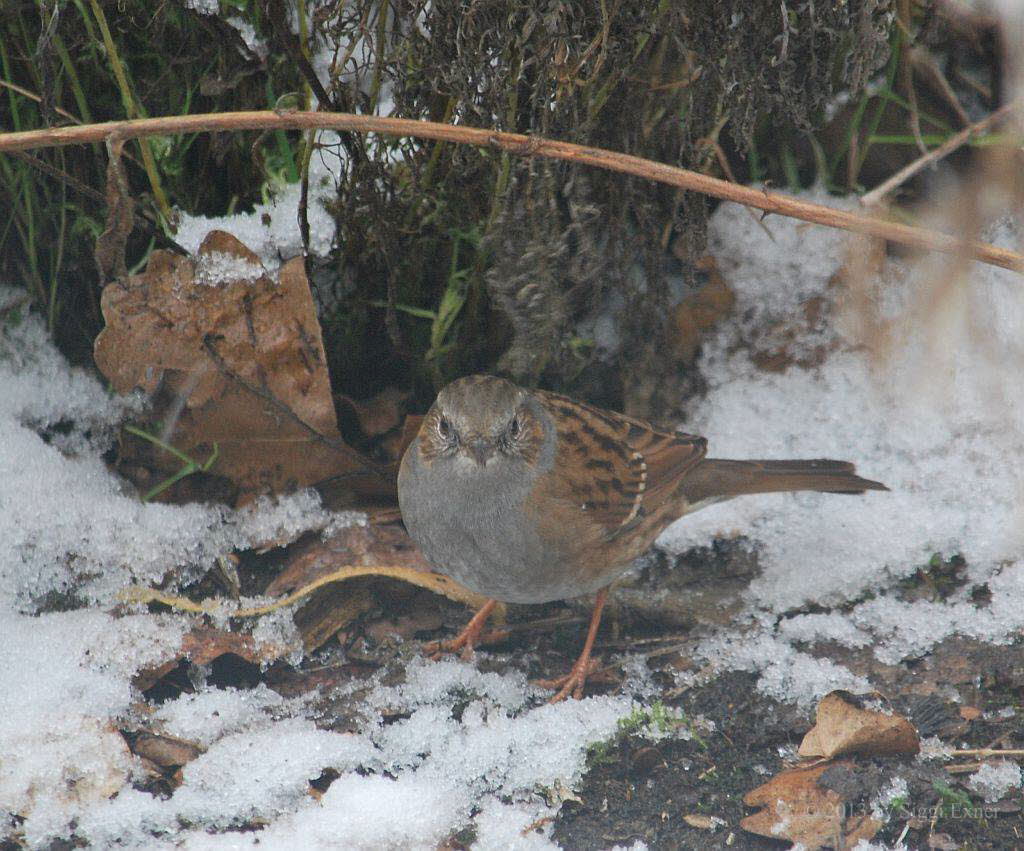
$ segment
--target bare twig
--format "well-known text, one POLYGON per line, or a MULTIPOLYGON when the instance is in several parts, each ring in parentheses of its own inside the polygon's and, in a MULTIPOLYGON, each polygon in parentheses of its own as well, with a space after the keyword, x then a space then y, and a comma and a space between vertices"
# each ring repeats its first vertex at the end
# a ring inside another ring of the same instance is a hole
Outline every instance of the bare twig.
POLYGON ((924 142, 920 127, 920 121, 916 91, 914 83, 914 71, 910 58, 914 38, 909 29, 911 18, 910 0, 899 0, 897 14, 903 25, 901 28, 904 36, 904 40, 900 50, 899 63, 899 74, 909 106, 909 125, 918 147, 922 154, 926 154, 928 149, 924 142))
POLYGON ((980 749, 961 749, 952 751, 952 756, 963 757, 973 756, 982 758, 993 757, 1018 758, 1024 757, 1024 749, 978 748, 980 749))
MULTIPOLYGON (((21 86, 6 80, 0 80, 0 87, 9 89, 21 95, 30 99, 39 104, 43 104, 43 98, 37 94, 21 86)), ((77 124, 81 123, 77 117, 56 105, 53 112, 77 124)))
POLYGON ((968 256, 980 261, 1024 274, 1024 255, 985 243, 814 204, 779 193, 747 187, 677 167, 603 149, 520 134, 416 120, 338 113, 253 111, 141 119, 71 127, 49 128, 0 135, 0 152, 96 142, 116 133, 127 139, 184 133, 237 131, 256 129, 304 129, 317 128, 433 139, 496 148, 521 156, 544 156, 628 174, 822 225, 881 238, 912 247, 968 256))
POLYGON ((905 166, 877 187, 861 197, 861 204, 869 208, 877 204, 890 192, 905 182, 928 165, 948 155, 965 143, 973 136, 983 133, 1010 113, 1020 108, 1024 100, 1018 99, 1003 106, 986 117, 964 128, 939 146, 905 166))

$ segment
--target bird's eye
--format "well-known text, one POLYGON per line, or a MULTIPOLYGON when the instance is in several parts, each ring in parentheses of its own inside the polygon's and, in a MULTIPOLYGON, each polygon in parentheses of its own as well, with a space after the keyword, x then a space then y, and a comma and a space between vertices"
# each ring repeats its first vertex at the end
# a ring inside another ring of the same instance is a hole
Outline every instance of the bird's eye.
POLYGON ((443 416, 439 418, 437 425, 437 430, 440 436, 444 439, 450 439, 452 436, 453 430, 449 420, 443 416))
POLYGON ((522 429, 522 425, 518 416, 514 416, 508 427, 508 435, 514 439, 520 436, 522 429))

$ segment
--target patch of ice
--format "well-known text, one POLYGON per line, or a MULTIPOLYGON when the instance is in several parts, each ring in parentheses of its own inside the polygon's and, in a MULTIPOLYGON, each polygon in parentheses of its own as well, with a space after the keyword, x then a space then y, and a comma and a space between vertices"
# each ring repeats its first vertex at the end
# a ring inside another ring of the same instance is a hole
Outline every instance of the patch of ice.
POLYGON ((757 686, 759 691, 781 702, 794 702, 806 709, 811 708, 824 695, 836 689, 843 689, 856 693, 865 693, 873 690, 869 682, 828 659, 820 659, 795 649, 788 643, 771 634, 770 630, 762 630, 743 635, 716 636, 702 642, 696 652, 720 671, 739 670, 758 672, 760 676, 757 686))
POLYGON ((815 613, 795 616, 782 621, 779 627, 779 635, 790 642, 812 643, 822 641, 832 641, 846 647, 856 648, 868 645, 872 640, 869 634, 856 626, 849 618, 837 613, 815 613))
POLYGON ((871 803, 872 817, 883 824, 888 821, 894 806, 902 806, 906 805, 909 788, 907 781, 899 776, 893 776, 889 782, 874 798, 871 803))
POLYGON ((294 808, 308 796, 309 783, 329 767, 344 773, 375 762, 375 750, 363 736, 318 730, 312 721, 294 718, 279 720, 265 729, 227 735, 215 743, 203 754, 182 769, 183 782, 167 803, 171 819, 216 828, 245 823, 255 819, 271 819, 294 808))
POLYGON ((172 617, 147 615, 116 618, 93 610, 29 617, 0 609, 0 683, 0 755, 0 797, 5 811, 21 814, 25 820, 22 829, 30 846, 41 847, 67 834, 69 822, 101 805, 130 779, 135 763, 114 723, 129 716, 133 696, 129 678, 139 669, 171 657, 182 640, 183 624, 172 617))
POLYGON ((205 688, 193 694, 184 694, 177 698, 166 702, 157 709, 153 717, 164 734, 194 742, 204 748, 227 735, 249 729, 261 729, 273 723, 273 713, 286 705, 285 699, 261 683, 251 690, 243 691, 231 688, 205 688))
POLYGON ((945 761, 952 758, 954 749, 948 744, 944 742, 935 736, 930 736, 922 740, 919 753, 916 758, 918 761, 940 760, 945 761))
POLYGON ((987 762, 977 771, 967 778, 966 784, 970 789, 983 797, 986 802, 993 803, 998 801, 1005 797, 1011 790, 1020 789, 1022 784, 1022 774, 1021 769, 1016 763, 1006 760, 995 762, 987 762))
POLYGON ((465 801, 463 796, 453 797, 451 788, 417 772, 407 772, 394 779, 378 775, 364 776, 349 774, 334 781, 317 806, 306 806, 294 814, 278 821, 259 835, 259 847, 283 851, 294 848, 296 835, 303 837, 303 847, 326 850, 338 847, 339 838, 344 837, 344 846, 353 851, 373 851, 377 849, 423 851, 436 848, 454 832, 453 828, 464 816, 465 801))
POLYGON ((212 251, 198 256, 195 269, 195 283, 213 287, 237 281, 254 282, 266 274, 262 266, 231 253, 218 251, 212 251))

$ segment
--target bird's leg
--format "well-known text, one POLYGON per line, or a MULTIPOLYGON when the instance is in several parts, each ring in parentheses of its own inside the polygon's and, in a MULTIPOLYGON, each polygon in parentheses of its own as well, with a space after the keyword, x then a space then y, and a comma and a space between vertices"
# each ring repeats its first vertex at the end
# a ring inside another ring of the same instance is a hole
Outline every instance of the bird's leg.
POLYGON ((548 680, 535 681, 535 684, 543 688, 560 689, 548 702, 555 703, 562 701, 571 694, 576 699, 581 699, 586 679, 596 665, 596 660, 591 660, 590 656, 597 634, 608 592, 607 586, 596 593, 595 603, 585 643, 577 660, 568 674, 562 677, 548 680))
POLYGON ((424 646, 424 651, 434 659, 440 658, 441 654, 461 651, 462 658, 469 658, 491 613, 497 605, 497 600, 491 598, 481 607, 456 637, 446 641, 434 641, 424 646))

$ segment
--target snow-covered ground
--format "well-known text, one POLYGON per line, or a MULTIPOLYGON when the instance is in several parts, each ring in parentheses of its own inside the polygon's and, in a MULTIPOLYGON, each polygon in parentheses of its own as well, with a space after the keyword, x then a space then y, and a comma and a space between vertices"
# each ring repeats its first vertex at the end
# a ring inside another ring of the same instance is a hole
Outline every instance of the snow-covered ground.
MULTIPOLYGON (((320 729, 313 700, 283 697, 263 686, 247 691, 204 686, 155 707, 145 706, 130 682, 137 670, 173 656, 192 615, 112 614, 119 590, 132 583, 154 584, 173 571, 182 579, 196 578, 222 553, 325 526, 331 518, 308 493, 238 512, 219 507, 143 505, 106 469, 101 459, 117 421, 139 403, 111 398, 94 378, 66 366, 31 315, 0 328, 0 808, 20 817, 0 824, 0 836, 18 833, 34 848, 72 835, 97 847, 278 848, 432 848, 463 828, 472 827, 481 848, 550 848, 550 823, 524 833, 524 828, 558 810, 558 790, 571 790, 583 773, 587 744, 609 737, 637 702, 652 699, 651 684, 634 675, 619 694, 548 706, 521 673, 485 674, 464 661, 412 662, 402 686, 374 682, 360 705, 365 724, 352 733, 320 729), (195 741, 207 750, 184 768, 182 785, 164 801, 132 786, 143 770, 117 731, 145 719, 149 728, 195 741), (309 795, 309 783, 329 768, 340 775, 318 801, 309 795), (41 603, 56 593, 78 609, 36 615, 41 603), (256 833, 230 830, 256 821, 266 826, 256 833)), ((958 313, 933 337, 919 318, 934 267, 890 268, 879 285, 896 344, 882 361, 822 328, 815 343, 838 344, 819 366, 763 373, 734 342, 794 317, 808 298, 834 296, 829 282, 845 261, 844 235, 778 218, 759 224, 743 210, 726 204, 712 223, 712 249, 737 297, 741 328, 729 323, 707 347, 702 363, 711 389, 684 429, 709 435, 712 455, 728 457, 834 457, 854 460, 863 474, 887 482, 892 492, 850 497, 812 494, 742 498, 675 523, 659 542, 673 552, 742 532, 758 546, 763 572, 750 587, 746 614, 706 639, 699 653, 718 667, 757 671, 766 694, 807 705, 836 686, 862 691, 872 685, 828 658, 814 658, 793 645, 817 637, 873 649, 887 663, 919 654, 955 632, 1005 644, 1024 630, 1024 566, 1021 459, 1024 455, 1024 403, 1018 388, 1024 362, 1024 286, 1016 275, 975 264, 958 297, 958 313), (970 582, 943 603, 899 601, 886 590, 936 554, 965 556, 970 582), (811 601, 825 607, 862 598, 846 612, 778 616, 811 601), (967 590, 985 583, 992 594, 987 607, 972 603, 967 590)), ((1020 232, 1007 220, 989 234, 1000 245, 1021 249, 1020 232)))

